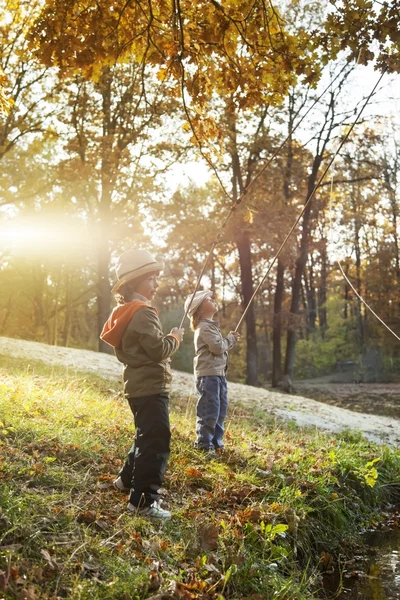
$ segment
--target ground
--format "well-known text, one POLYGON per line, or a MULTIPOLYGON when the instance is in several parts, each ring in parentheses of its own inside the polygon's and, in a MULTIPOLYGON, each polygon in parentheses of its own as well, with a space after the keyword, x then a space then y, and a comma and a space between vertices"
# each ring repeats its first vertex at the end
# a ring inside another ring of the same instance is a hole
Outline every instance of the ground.
POLYGON ((394 417, 400 420, 400 383, 347 383, 337 382, 333 383, 329 381, 329 377, 320 378, 302 381, 296 384, 296 392, 304 396, 326 403, 331 404, 357 412, 394 417))
MULTIPOLYGON (((161 495, 173 518, 165 523, 156 523, 125 511, 129 496, 114 489, 112 484, 132 443, 135 426, 127 403, 123 400, 120 367, 114 357, 86 351, 52 347, 36 343, 0 338, 0 600, 217 600, 308 600, 325 597, 323 590, 328 578, 354 578, 354 557, 359 555, 360 533, 385 521, 390 529, 398 526, 400 451, 383 444, 375 444, 350 431, 335 434, 321 432, 315 423, 337 430, 352 419, 365 416, 312 400, 231 384, 232 400, 225 437, 225 452, 211 462, 193 446, 196 403, 191 376, 176 372, 170 406, 172 439, 171 453, 161 495), (312 427, 298 427, 294 421, 305 423, 312 427)), ((367 436, 396 443, 394 426, 384 436, 385 419, 369 415, 367 436)))
MULTIPOLYGON (((358 430, 370 441, 387 444, 396 447, 400 447, 400 419, 388 416, 358 412, 325 403, 333 401, 330 384, 324 384, 322 390, 312 385, 299 385, 304 392, 324 400, 323 402, 297 395, 291 395, 229 382, 229 391, 233 417, 235 413, 235 407, 250 406, 288 421, 294 421, 297 425, 312 427, 332 432, 339 432, 345 429, 358 430)), ((122 368, 115 356, 84 350, 51 346, 36 342, 0 337, 0 354, 16 357, 40 360, 49 364, 69 366, 75 370, 90 371, 114 381, 117 387, 121 379, 122 368)), ((173 389, 192 397, 195 393, 193 376, 187 373, 174 371, 173 389)), ((349 389, 353 390, 359 400, 358 404, 362 403, 366 393, 366 384, 347 384, 343 386, 347 391, 345 404, 349 406, 349 389)), ((371 401, 365 411, 371 413, 371 401)), ((382 400, 382 396, 377 395, 377 402, 382 400)))

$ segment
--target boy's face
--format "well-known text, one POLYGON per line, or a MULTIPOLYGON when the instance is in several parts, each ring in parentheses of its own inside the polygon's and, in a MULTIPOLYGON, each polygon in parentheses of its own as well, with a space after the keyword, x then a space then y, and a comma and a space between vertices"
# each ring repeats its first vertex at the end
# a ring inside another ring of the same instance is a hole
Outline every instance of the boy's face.
POLYGON ((149 300, 153 299, 156 293, 156 291, 159 286, 158 279, 159 275, 158 271, 154 273, 150 273, 138 286, 136 290, 138 293, 145 297, 149 300))
POLYGON ((201 304, 201 316, 205 318, 210 318, 212 317, 217 313, 218 309, 218 305, 214 298, 209 296, 209 297, 205 298, 201 304))

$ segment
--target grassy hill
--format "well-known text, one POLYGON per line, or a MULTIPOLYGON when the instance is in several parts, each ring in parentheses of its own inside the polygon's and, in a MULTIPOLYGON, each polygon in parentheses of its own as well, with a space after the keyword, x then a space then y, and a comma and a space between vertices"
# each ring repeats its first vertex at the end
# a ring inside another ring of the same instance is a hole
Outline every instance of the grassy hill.
POLYGON ((344 433, 335 437, 276 422, 260 411, 236 407, 229 416, 227 426, 227 453, 217 462, 208 462, 193 448, 194 402, 176 392, 171 400, 172 450, 163 495, 174 516, 168 523, 154 523, 125 513, 127 496, 117 493, 111 486, 134 436, 132 417, 117 385, 90 374, 80 373, 63 368, 1 356, 0 369, 0 597, 30 600, 51 598, 133 600, 203 599, 306 600, 321 590, 321 572, 332 569, 339 551, 348 550, 363 527, 379 519, 379 506, 400 494, 400 451, 374 445, 353 434, 344 433))

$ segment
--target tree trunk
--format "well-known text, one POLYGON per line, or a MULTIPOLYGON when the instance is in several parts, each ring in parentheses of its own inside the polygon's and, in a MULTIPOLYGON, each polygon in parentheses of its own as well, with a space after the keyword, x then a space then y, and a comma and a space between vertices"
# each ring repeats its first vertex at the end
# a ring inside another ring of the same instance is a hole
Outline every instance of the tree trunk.
POLYGON ((308 325, 310 333, 314 332, 316 328, 316 319, 317 315, 316 296, 315 284, 314 269, 314 260, 311 258, 309 269, 309 277, 305 274, 304 280, 305 282, 307 297, 308 325))
MULTIPOLYGON (((344 319, 347 319, 349 315, 349 301, 350 287, 347 282, 348 281, 345 281, 344 294, 344 319)), ((349 266, 350 265, 346 264, 344 270, 347 277, 349 277, 349 266)))
POLYGON ((35 277, 35 292, 32 299, 34 310, 34 329, 35 333, 34 335, 35 339, 44 340, 44 334, 48 332, 45 315, 46 313, 45 306, 46 280, 46 275, 42 265, 34 269, 35 277))
MULTIPOLYGON (((261 368, 263 376, 263 380, 267 381, 269 375, 270 359, 271 352, 270 351, 270 337, 268 327, 267 316, 267 312, 263 298, 263 294, 260 294, 260 302, 262 310, 263 323, 265 342, 265 352, 262 357, 261 364, 261 368)), ((270 295, 272 291, 268 290, 268 295, 270 295)))
MULTIPOLYGON (((296 261, 295 270, 292 287, 292 295, 286 346, 285 369, 284 373, 287 388, 290 389, 293 381, 296 337, 297 318, 299 311, 301 296, 301 286, 303 273, 308 259, 309 236, 310 228, 312 201, 307 206, 304 213, 302 221, 302 230, 299 255, 296 261)), ((315 186, 317 175, 322 159, 321 155, 317 155, 314 160, 312 171, 309 177, 307 194, 306 199, 308 199, 315 186)))
MULTIPOLYGON (((59 304, 60 286, 60 282, 61 276, 59 271, 57 275, 56 288, 55 301, 55 305, 53 321, 53 338, 52 342, 55 347, 58 343, 58 336, 59 304)), ((61 271, 61 266, 60 269, 61 271)))
MULTIPOLYGON (((250 235, 248 230, 243 229, 243 224, 240 225, 236 241, 239 257, 242 291, 244 307, 246 307, 253 294, 253 277, 252 268, 250 235)), ((246 384, 255 386, 259 385, 258 378, 258 358, 254 302, 249 307, 245 317, 246 327, 246 384)), ((243 193, 243 183, 237 145, 236 126, 236 116, 234 111, 231 106, 227 113, 227 120, 229 128, 229 148, 232 164, 232 193, 235 203, 238 199, 239 195, 243 193)))
POLYGON ((66 299, 65 312, 63 332, 63 346, 68 347, 70 338, 71 320, 71 282, 70 271, 68 267, 66 267, 65 283, 66 293, 66 299))
MULTIPOLYGON (((102 329, 109 316, 111 304, 111 292, 109 280, 109 269, 110 253, 108 248, 108 244, 105 243, 99 246, 98 251, 98 258, 97 271, 98 275, 97 284, 97 323, 98 335, 100 335, 102 329)), ((113 353, 112 347, 99 338, 98 348, 100 352, 111 354, 113 353)))
POLYGON ((303 321, 305 325, 300 328, 299 333, 300 339, 308 339, 309 337, 310 326, 309 321, 309 310, 307 301, 308 297, 308 282, 306 277, 306 273, 304 271, 301 286, 301 296, 302 308, 299 309, 299 314, 304 316, 303 321))
MULTIPOLYGON (((251 253, 251 246, 249 232, 242 229, 237 239, 237 246, 239 254, 240 271, 244 304, 244 308, 248 304, 253 293, 253 283, 251 253)), ((258 359, 254 302, 249 307, 245 317, 246 327, 246 340, 247 344, 246 353, 247 372, 246 377, 246 384, 255 386, 259 385, 257 369, 258 363, 258 359)))
POLYGON ((319 328, 321 332, 323 338, 328 327, 326 303, 327 297, 327 256, 326 243, 325 241, 323 247, 320 252, 321 260, 321 267, 320 284, 318 288, 318 316, 319 328))
POLYGON ((282 315, 281 315, 284 293, 284 272, 285 268, 282 261, 279 256, 277 266, 276 286, 274 300, 273 332, 273 346, 272 369, 272 386, 277 387, 282 378, 282 362, 281 349, 282 327, 282 315))
MULTIPOLYGON (((278 256, 276 282, 276 287, 274 301, 273 336, 272 386, 277 387, 283 376, 282 369, 282 309, 284 297, 284 280, 285 266, 281 257, 278 256)), ((283 195, 286 206, 289 205, 292 195, 291 187, 294 152, 293 149, 293 141, 292 137, 293 131, 295 111, 295 96, 290 94, 288 100, 288 135, 286 160, 283 183, 283 195)))
MULTIPOLYGON (((115 172, 112 176, 113 142, 114 131, 111 116, 111 94, 112 76, 110 70, 107 66, 103 70, 101 84, 103 119, 102 153, 101 164, 101 194, 99 206, 99 234, 97 256, 97 301, 98 337, 100 334, 103 326, 109 315, 111 304, 111 292, 109 278, 109 264, 110 260, 109 239, 109 225, 111 217, 112 192, 115 172)), ((112 348, 99 338, 98 348, 100 352, 113 353, 112 348)))
MULTIPOLYGON (((360 204, 361 200, 360 193, 360 187, 358 184, 356 193, 353 193, 354 228, 354 246, 356 258, 356 289, 358 294, 362 295, 361 284, 361 248, 360 237, 361 223, 360 204)), ((357 319, 359 339, 360 351, 363 352, 364 346, 364 329, 362 315, 362 305, 361 301, 357 296, 357 319)))
POLYGON ((0 335, 5 335, 7 322, 10 316, 12 307, 13 305, 13 296, 14 295, 10 294, 8 300, 7 305, 5 308, 5 312, 0 329, 0 335))

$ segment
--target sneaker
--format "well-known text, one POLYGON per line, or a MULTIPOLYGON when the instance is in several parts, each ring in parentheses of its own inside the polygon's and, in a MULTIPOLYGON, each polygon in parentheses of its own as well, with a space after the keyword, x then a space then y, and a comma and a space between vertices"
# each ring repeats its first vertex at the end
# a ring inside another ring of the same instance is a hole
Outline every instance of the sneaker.
POLYGON ((120 476, 118 478, 113 481, 113 486, 116 490, 125 492, 129 492, 130 490, 130 488, 125 487, 120 476))
POLYGON ((206 461, 209 461, 217 459, 218 457, 217 451, 214 449, 211 449, 207 450, 203 450, 206 461))
POLYGON ((127 508, 128 512, 134 513, 140 516, 151 518, 164 519, 170 519, 171 515, 170 511, 165 510, 161 508, 158 501, 154 501, 150 506, 142 507, 144 508, 139 508, 129 502, 127 508))

